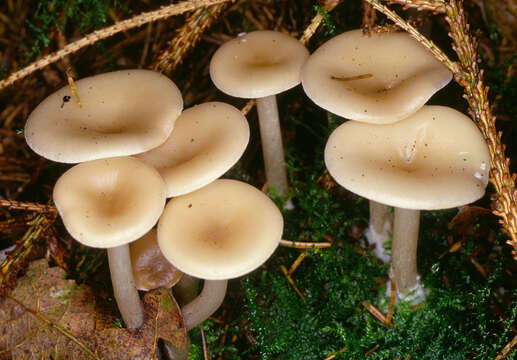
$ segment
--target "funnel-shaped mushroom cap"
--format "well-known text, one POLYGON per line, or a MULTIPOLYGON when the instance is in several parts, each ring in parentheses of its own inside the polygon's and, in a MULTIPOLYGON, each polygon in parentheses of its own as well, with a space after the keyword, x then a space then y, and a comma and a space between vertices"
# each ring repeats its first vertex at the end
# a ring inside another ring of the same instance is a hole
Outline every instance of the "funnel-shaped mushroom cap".
POLYGON ((329 40, 313 53, 302 68, 302 85, 308 97, 321 107, 340 116, 353 120, 372 123, 393 123, 406 117, 418 110, 437 91, 446 85, 452 78, 451 72, 437 60, 421 45, 405 33, 387 33, 364 35, 360 29, 344 33, 329 40))
POLYGON ((136 154, 152 149, 165 141, 173 129, 174 123, 183 108, 183 102, 180 91, 172 81, 159 73, 147 70, 124 70, 88 77, 75 82, 82 107, 78 106, 74 101, 69 87, 64 87, 51 95, 38 105, 30 115, 25 126, 25 135, 27 143, 36 153, 50 160, 67 163, 76 163, 103 158, 136 154))
POLYGON ((213 82, 218 89, 231 96, 243 98, 258 98, 278 94, 295 86, 300 83, 300 69, 309 55, 308 49, 296 39, 284 33, 273 31, 254 31, 238 37, 225 43, 216 51, 211 60, 210 67, 210 75, 213 82))
POLYGON ((347 189, 361 196, 388 205, 408 209, 443 209, 468 204, 480 198, 484 193, 488 182, 489 166, 489 152, 480 132, 468 117, 453 109, 440 106, 425 106, 410 117, 394 124, 384 125, 374 125, 351 121, 342 124, 331 134, 325 149, 325 163, 330 173, 338 183, 347 189))
POLYGON ((211 280, 220 280, 238 277, 252 271, 266 261, 278 246, 283 230, 283 218, 277 207, 264 193, 245 183, 233 180, 220 179, 194 192, 173 199, 168 203, 158 224, 158 243, 165 257, 181 271, 195 277, 211 280))
POLYGON ((221 102, 209 102, 185 110, 178 119, 174 130, 164 144, 137 157, 158 170, 167 184, 167 197, 183 195, 198 189, 223 175, 228 170, 237 162, 243 153, 249 141, 249 127, 246 119, 239 110, 232 106, 221 102))
POLYGON ((176 284, 181 277, 182 273, 171 264, 162 254, 157 242, 157 234, 156 229, 152 229, 147 234, 130 244, 130 250, 131 262, 135 284, 138 290, 142 290, 147 291, 161 287, 169 288, 176 284))
POLYGON ((165 205, 166 193, 164 181, 155 169, 139 160, 129 157, 121 157, 95 160, 79 164, 66 171, 58 180, 54 188, 53 198, 59 213, 68 232, 78 241, 87 246, 101 248, 110 248, 129 243, 139 238, 149 231, 156 223, 165 205))

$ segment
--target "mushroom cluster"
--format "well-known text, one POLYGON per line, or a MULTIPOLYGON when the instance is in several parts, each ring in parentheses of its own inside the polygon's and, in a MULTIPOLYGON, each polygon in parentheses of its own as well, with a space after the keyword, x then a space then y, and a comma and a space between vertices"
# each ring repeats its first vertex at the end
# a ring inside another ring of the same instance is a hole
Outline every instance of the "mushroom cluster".
POLYGON ((366 234, 369 242, 375 244, 375 254, 386 263, 391 259, 384 251, 384 245, 389 241, 392 229, 391 272, 399 298, 407 298, 410 294, 415 303, 422 301, 425 295, 417 273, 416 257, 420 209, 443 209, 467 204, 478 199, 483 195, 488 179, 488 150, 479 131, 467 117, 453 109, 424 105, 427 100, 451 80, 452 73, 406 33, 389 33, 365 35, 358 29, 335 37, 324 44, 313 53, 302 68, 302 84, 307 95, 317 104, 327 110, 351 120, 341 125, 331 134, 325 149, 325 162, 329 172, 341 186, 370 200, 370 226, 366 234), (389 206, 395 206, 394 217, 389 206), (455 138, 458 133, 462 133, 462 139, 455 138))
MULTIPOLYGON (((234 165, 242 155, 249 141, 249 125, 241 112, 232 106, 218 102, 205 103, 183 111, 183 101, 176 85, 163 75, 148 70, 125 70, 84 78, 75 84, 83 106, 62 99, 70 98, 70 88, 62 88, 43 101, 30 115, 26 125, 27 142, 34 151, 51 160, 70 163, 79 163, 64 173, 58 180, 54 189, 54 202, 68 232, 81 243, 87 246, 107 249, 114 294, 123 319, 128 328, 138 328, 143 322, 144 315, 137 289, 147 290, 161 286, 171 287, 182 274, 166 260, 158 246, 159 235, 153 228, 160 218, 161 229, 174 220, 163 214, 166 197, 177 197, 170 203, 178 203, 186 195, 208 186, 234 165)), ((195 326, 215 311, 223 301, 227 282, 195 273, 199 277, 207 279, 200 295, 183 307, 185 323, 189 329, 195 326)), ((274 235, 268 241, 270 251, 263 261, 273 252, 281 237, 282 227, 281 216, 278 209, 274 235)), ((194 211, 189 211, 183 220, 187 223, 210 223, 212 216, 208 213, 193 218, 194 211)), ((222 215, 229 215, 226 200, 213 204, 212 212, 222 215)), ((224 186, 218 191, 222 197, 237 197, 251 201, 252 197, 239 193, 224 191, 224 186)), ((258 266, 257 260, 246 255, 241 258, 246 264, 258 266)), ((264 196, 270 208, 275 208, 273 202, 259 191, 253 190, 264 196)), ((263 239, 247 239, 250 246, 263 239)), ((212 238, 212 234, 207 230, 203 235, 212 238)), ((263 221, 260 226, 267 228, 263 221)))

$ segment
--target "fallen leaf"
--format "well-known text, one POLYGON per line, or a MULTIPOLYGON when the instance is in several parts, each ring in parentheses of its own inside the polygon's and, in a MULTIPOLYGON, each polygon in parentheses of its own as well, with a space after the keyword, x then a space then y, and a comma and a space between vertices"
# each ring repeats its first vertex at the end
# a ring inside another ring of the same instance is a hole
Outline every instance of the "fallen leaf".
POLYGON ((145 321, 141 328, 135 330, 113 327, 117 320, 113 312, 113 305, 98 297, 91 288, 85 285, 77 285, 75 281, 66 279, 66 273, 58 267, 49 268, 46 261, 42 259, 31 263, 23 277, 19 279, 15 288, 7 293, 5 298, 0 299, 0 359, 115 359, 120 360, 157 359, 157 347, 159 338, 170 342, 174 347, 185 349, 186 343, 186 332, 178 305, 174 299, 166 289, 157 289, 146 293, 143 298, 145 321))
POLYGON ((459 207, 458 212, 450 222, 448 225, 449 229, 461 234, 475 235, 481 233, 480 229, 476 229, 475 226, 478 223, 479 219, 486 215, 492 213, 489 209, 477 206, 469 205, 459 207))

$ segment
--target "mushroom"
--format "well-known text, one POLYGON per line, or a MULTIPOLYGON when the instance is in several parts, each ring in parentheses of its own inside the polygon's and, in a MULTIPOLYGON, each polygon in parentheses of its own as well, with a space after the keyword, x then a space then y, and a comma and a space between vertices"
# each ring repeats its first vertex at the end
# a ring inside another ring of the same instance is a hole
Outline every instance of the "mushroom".
POLYGON ((167 197, 178 196, 191 192, 200 188, 220 177, 236 163, 242 155, 249 141, 249 127, 246 119, 239 110, 232 106, 221 102, 209 102, 195 106, 184 111, 176 122, 175 129, 164 143, 158 147, 147 152, 137 155, 139 159, 156 168, 164 179, 167 186, 167 197))
MULTIPOLYGON (((432 95, 446 85, 452 78, 451 72, 428 52, 425 48, 415 41, 406 33, 373 33, 368 37, 360 30, 353 30, 334 37, 318 48, 309 58, 302 68, 301 77, 303 87, 308 97, 321 107, 340 116, 353 120, 375 124, 388 124, 404 119, 421 108, 432 95)), ((369 244, 375 244, 375 254, 385 262, 389 262, 389 256, 383 251, 384 244, 389 239, 392 226, 392 213, 390 208, 382 204, 370 202, 370 225, 366 233, 369 244)))
POLYGON ((215 312, 223 302, 226 291, 226 281, 216 280, 205 280, 203 289, 199 295, 197 289, 198 283, 197 279, 187 275, 183 276, 181 272, 172 265, 163 255, 157 243, 157 234, 156 229, 153 229, 145 235, 129 245, 133 275, 137 289, 147 291, 161 287, 170 288, 176 285, 180 285, 180 280, 185 278, 178 289, 174 289, 174 294, 182 299, 181 303, 182 307, 181 309, 185 325, 188 330, 192 329, 215 312))
MULTIPOLYGON (((242 98, 255 98, 257 102, 257 107, 266 175, 268 185, 273 188, 283 197, 287 194, 288 188, 278 110, 276 99, 276 95, 295 86, 300 83, 300 69, 309 55, 308 51, 299 41, 284 33, 273 31, 254 31, 238 37, 223 44, 213 55, 210 65, 210 75, 213 82, 218 89, 231 96, 242 98)), ((292 208, 292 203, 287 203, 285 208, 292 208)))
POLYGON ((136 287, 139 290, 147 291, 161 287, 169 288, 175 285, 182 278, 182 273, 177 269, 168 261, 164 258, 159 247, 158 248, 156 229, 151 229, 146 235, 129 244, 132 269, 136 287))
POLYGON ((281 213, 272 201, 260 191, 243 182, 227 179, 219 179, 202 188, 191 193, 174 198, 168 203, 158 223, 158 243, 163 254, 171 263, 181 271, 196 278, 205 279, 205 284, 201 295, 189 304, 183 307, 186 315, 186 327, 190 329, 206 319, 221 303, 225 293, 228 279, 241 276, 254 270, 270 257, 280 242, 283 228, 283 219, 281 213))
POLYGON ((308 97, 321 107, 333 113, 348 119, 375 124, 389 124, 404 119, 422 107, 433 94, 445 86, 452 78, 452 73, 407 33, 373 33, 369 36, 364 35, 360 29, 346 32, 334 37, 322 45, 311 55, 302 68, 301 75, 302 86, 308 97))
POLYGON ((394 124, 376 125, 351 121, 342 124, 331 134, 325 149, 325 162, 329 172, 340 185, 362 197, 395 207, 391 267, 399 299, 414 293, 416 302, 423 300, 423 289, 419 282, 416 259, 420 210, 444 209, 468 204, 482 197, 488 182, 489 166, 489 153, 481 133, 468 117, 453 109, 440 106, 425 106, 411 116, 394 124))
POLYGON ((163 210, 166 198, 165 183, 157 171, 139 160, 129 157, 120 157, 88 161, 77 165, 65 172, 58 180, 54 188, 53 197, 57 209, 67 230, 74 239, 87 246, 107 249, 110 269, 115 298, 127 328, 138 328, 143 322, 143 310, 133 278, 128 244, 144 235, 155 225, 163 210))
POLYGON ((148 70, 123 70, 88 77, 74 82, 81 100, 82 108, 69 101, 71 93, 69 87, 64 87, 49 96, 35 108, 28 118, 24 132, 27 143, 37 154, 54 161, 68 163, 75 163, 102 158, 131 155, 149 150, 163 143, 171 133, 176 119, 182 111, 183 101, 180 92, 174 83, 164 75, 148 70))

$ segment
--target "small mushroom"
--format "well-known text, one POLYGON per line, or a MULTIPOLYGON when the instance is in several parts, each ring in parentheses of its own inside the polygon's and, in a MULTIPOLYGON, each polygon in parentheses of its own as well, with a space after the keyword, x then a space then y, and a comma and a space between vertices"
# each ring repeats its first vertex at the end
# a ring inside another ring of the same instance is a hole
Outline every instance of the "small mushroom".
POLYGON ((49 96, 35 108, 29 116, 25 128, 24 133, 28 146, 38 154, 53 161, 68 163, 77 163, 96 159, 137 154, 154 148, 165 141, 173 129, 175 121, 182 111, 183 101, 180 92, 174 83, 164 75, 148 70, 123 70, 96 75, 76 81, 75 85, 81 100, 82 108, 72 101, 63 102, 72 95, 69 87, 64 87, 49 96))
POLYGON ((166 182, 168 197, 183 195, 198 189, 220 177, 236 163, 242 155, 249 141, 249 127, 246 119, 239 110, 232 106, 221 102, 208 102, 185 110, 176 121, 175 129, 164 143, 158 147, 136 156, 141 160, 157 169, 166 182))
POLYGON ((205 284, 201 295, 183 308, 186 315, 185 321, 189 329, 203 321, 220 306, 224 297, 228 279, 241 276, 254 270, 270 257, 280 242, 283 228, 283 219, 281 213, 272 201, 260 191, 249 185, 235 180, 219 179, 194 192, 174 198, 168 203, 158 223, 158 243, 164 256, 181 271, 196 278, 205 279, 205 284))
POLYGON ((391 266, 398 295, 402 299, 412 292, 422 297, 414 301, 423 300, 423 289, 419 282, 416 259, 420 210, 445 209, 470 203, 482 197, 488 182, 489 166, 489 152, 481 134, 470 118, 453 109, 440 106, 425 106, 407 119, 388 125, 376 125, 351 121, 342 124, 331 134, 325 149, 325 162, 330 173, 338 183, 347 189, 363 197, 391 206, 395 207, 391 266))
POLYGON ((352 30, 334 37, 322 45, 311 55, 302 68, 301 77, 303 87, 308 97, 321 107, 333 113, 351 120, 379 124, 393 123, 407 117, 421 108, 434 93, 445 86, 452 78, 452 73, 407 33, 372 33, 369 37, 360 30, 352 30))
POLYGON ((182 273, 169 262, 163 256, 157 242, 157 238, 156 229, 151 229, 146 235, 129 244, 133 275, 137 289, 147 291, 161 287, 169 288, 175 285, 182 278, 182 273))
MULTIPOLYGON (((257 107, 267 182, 272 187, 283 197, 287 194, 288 188, 281 132, 276 99, 276 95, 293 87, 300 83, 300 69, 309 55, 308 51, 299 41, 284 33, 273 31, 254 31, 238 37, 222 45, 213 55, 210 65, 210 75, 213 82, 218 89, 232 96, 242 98, 257 98, 257 107)), ((293 204, 286 204, 289 209, 293 204)))
POLYGON ((143 310, 133 277, 128 243, 140 238, 155 225, 163 210, 166 198, 165 183, 157 171, 139 160, 129 157, 117 157, 90 161, 79 164, 66 171, 58 180, 54 188, 53 198, 59 213, 67 230, 74 239, 87 246, 107 249, 112 282, 117 303, 127 328, 138 328, 143 322, 143 310))

